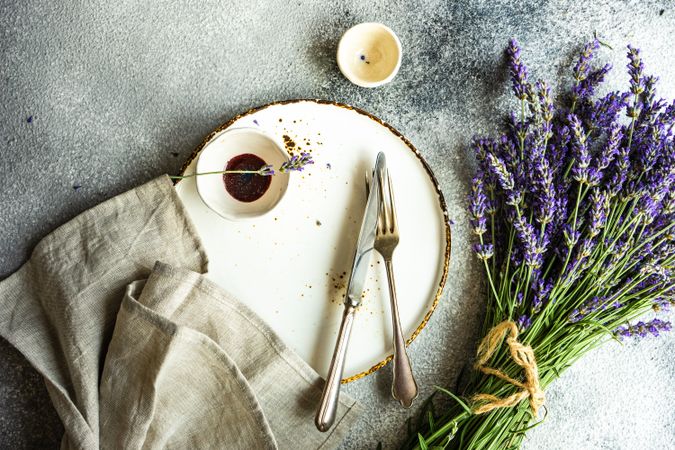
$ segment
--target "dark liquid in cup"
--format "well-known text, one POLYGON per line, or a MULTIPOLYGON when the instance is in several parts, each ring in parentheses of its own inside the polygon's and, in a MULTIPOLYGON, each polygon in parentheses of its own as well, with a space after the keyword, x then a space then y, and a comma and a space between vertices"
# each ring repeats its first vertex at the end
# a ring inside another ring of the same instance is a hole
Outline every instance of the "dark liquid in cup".
MULTIPOLYGON (((223 178, 226 190, 234 198, 242 202, 252 202, 263 196, 270 186, 272 177, 255 174, 235 174, 224 174, 223 178)), ((264 160, 253 154, 246 153, 233 157, 226 165, 225 170, 258 170, 267 164, 264 160)))

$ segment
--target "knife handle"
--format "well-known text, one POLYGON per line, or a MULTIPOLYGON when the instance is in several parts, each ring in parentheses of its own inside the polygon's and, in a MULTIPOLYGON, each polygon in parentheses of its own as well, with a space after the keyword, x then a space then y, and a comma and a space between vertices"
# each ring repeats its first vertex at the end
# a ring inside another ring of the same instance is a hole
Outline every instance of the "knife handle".
POLYGON ((334 423, 337 409, 340 385, 343 373, 347 350, 355 313, 355 307, 346 303, 337 340, 328 374, 323 390, 319 407, 315 419, 315 424, 318 430, 325 433, 334 423))

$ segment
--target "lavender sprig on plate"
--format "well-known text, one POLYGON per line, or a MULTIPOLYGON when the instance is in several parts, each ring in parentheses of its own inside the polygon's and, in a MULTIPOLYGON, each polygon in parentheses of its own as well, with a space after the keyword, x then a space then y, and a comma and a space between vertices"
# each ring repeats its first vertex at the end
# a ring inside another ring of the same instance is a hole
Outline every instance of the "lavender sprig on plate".
POLYGON ((283 173, 293 171, 302 171, 306 166, 310 164, 315 164, 310 154, 306 152, 303 152, 299 155, 293 155, 290 160, 285 162, 280 166, 279 171, 283 173))
MULTIPOLYGON (((228 170, 207 172, 197 173, 179 176, 170 176, 171 179, 182 179, 197 176, 217 174, 251 174, 263 176, 272 176, 276 174, 273 166, 268 164, 256 170, 228 170)), ((315 164, 310 154, 304 152, 299 156, 294 156, 288 161, 281 164, 279 168, 279 172, 282 173, 293 171, 302 171, 304 167, 310 164, 315 164)))

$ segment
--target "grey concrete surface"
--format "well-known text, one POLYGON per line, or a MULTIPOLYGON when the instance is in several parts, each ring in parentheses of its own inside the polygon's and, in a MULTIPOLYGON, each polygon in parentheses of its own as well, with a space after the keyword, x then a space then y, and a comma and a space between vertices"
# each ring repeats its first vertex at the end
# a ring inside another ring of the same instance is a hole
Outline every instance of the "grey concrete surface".
MULTIPOLYGON (((25 261, 36 242, 53 228, 99 202, 165 172, 174 173, 208 131, 244 109, 274 100, 301 97, 333 99, 363 107, 399 128, 420 149, 438 176, 454 219, 452 268, 442 304, 410 350, 424 398, 437 385, 452 386, 474 348, 483 302, 480 270, 469 252, 469 236, 464 206, 472 163, 465 147, 473 134, 491 132, 512 104, 502 52, 509 37, 517 37, 525 47, 523 55, 535 76, 550 80, 557 89, 570 83, 569 72, 576 51, 596 31, 615 47, 601 50, 601 60, 615 63, 610 85, 617 87, 626 83, 624 47, 628 42, 642 48, 648 71, 661 76, 660 94, 675 98, 675 4, 671 1, 451 1, 447 0, 349 1, 272 0, 268 1, 77 1, 1 0, 0 9, 0 278, 9 275, 25 261), (400 73, 390 85, 372 91, 353 86, 341 76, 334 61, 337 39, 350 25, 365 21, 383 21, 399 34, 405 51, 400 73)), ((582 360, 550 388, 547 423, 530 432, 525 449, 675 449, 675 335, 624 345, 610 344, 582 360)), ((8 343, 0 340, 0 448, 57 448, 62 431, 39 377, 8 343)), ((387 369, 345 388, 366 405, 367 413, 344 444, 343 448, 373 448, 381 441, 387 449, 401 442, 409 411, 403 411, 388 397, 390 374, 387 369)))

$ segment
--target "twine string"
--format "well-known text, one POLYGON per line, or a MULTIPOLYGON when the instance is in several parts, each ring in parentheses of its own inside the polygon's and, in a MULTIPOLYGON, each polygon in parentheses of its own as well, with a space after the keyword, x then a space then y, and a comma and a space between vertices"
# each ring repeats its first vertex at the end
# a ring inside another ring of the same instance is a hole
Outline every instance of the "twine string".
POLYGON ((545 403, 545 396, 540 384, 536 360, 532 348, 521 343, 517 339, 519 335, 517 325, 512 321, 506 320, 493 327, 483 339, 478 347, 475 368, 485 374, 495 376, 520 389, 517 393, 502 398, 491 394, 483 393, 476 394, 471 398, 474 402, 483 404, 474 408, 474 414, 483 414, 497 408, 514 407, 527 397, 532 413, 537 417, 538 409, 545 403), (524 383, 512 378, 500 370, 486 366, 488 361, 501 345, 505 335, 511 358, 519 366, 523 368, 524 374, 524 383))

